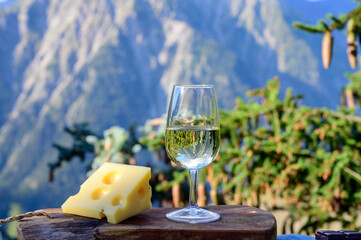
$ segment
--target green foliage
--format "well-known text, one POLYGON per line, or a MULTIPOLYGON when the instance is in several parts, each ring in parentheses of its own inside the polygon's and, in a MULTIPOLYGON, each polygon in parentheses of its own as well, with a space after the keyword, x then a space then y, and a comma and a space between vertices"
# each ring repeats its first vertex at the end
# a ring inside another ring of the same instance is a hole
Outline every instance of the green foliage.
MULTIPOLYGON (((142 147, 139 143, 135 135, 135 124, 133 124, 128 131, 120 127, 116 126, 110 128, 104 131, 103 137, 97 137, 93 135, 86 136, 86 141, 90 144, 94 146, 95 157, 91 165, 87 174, 89 176, 96 170, 105 162, 126 163, 128 164, 134 161, 134 155, 142 149, 142 147)), ((132 163, 135 164, 135 162, 132 163)))
POLYGON ((317 33, 323 33, 325 32, 325 28, 324 30, 323 26, 316 25, 316 26, 305 24, 298 22, 294 22, 293 25, 294 27, 308 32, 317 33))
POLYGON ((361 13, 361 5, 359 4, 360 5, 353 10, 346 14, 341 14, 337 17, 330 13, 327 14, 326 17, 329 21, 321 19, 316 25, 305 24, 300 22, 296 22, 292 24, 294 27, 307 32, 312 33, 323 33, 327 31, 332 31, 336 29, 340 30, 344 28, 346 24, 350 19, 355 18, 359 20, 359 17, 361 13))
MULTIPOLYGON (((16 239, 17 237, 17 222, 11 222, 6 225, 6 237, 9 239, 16 239)), ((16 203, 11 203, 10 206, 9 213, 8 211, 8 216, 14 216, 21 213, 22 211, 22 209, 20 205, 16 203)))
POLYGON ((341 98, 341 102, 343 105, 347 105, 353 109, 354 109, 356 105, 361 106, 361 71, 359 71, 353 74, 348 73, 344 75, 349 79, 350 82, 344 88, 342 92, 341 98))
POLYGON ((54 142, 53 147, 57 149, 59 153, 57 161, 54 163, 48 163, 49 169, 50 169, 49 176, 49 181, 52 182, 54 177, 54 172, 57 168, 61 167, 62 162, 67 161, 71 161, 75 157, 79 157, 81 161, 84 161, 87 153, 91 153, 94 151, 94 147, 85 140, 87 136, 96 136, 88 127, 88 123, 82 123, 78 124, 75 124, 71 127, 65 126, 64 131, 73 137, 73 144, 71 148, 55 143, 54 142))
POLYGON ((351 110, 342 109, 338 112, 325 109, 311 108, 297 105, 297 97, 292 96, 289 89, 283 102, 279 98, 278 79, 269 82, 266 88, 250 92, 250 95, 261 97, 262 104, 256 103, 247 104, 238 99, 236 109, 228 113, 222 112, 222 137, 224 141, 219 161, 215 163, 214 169, 224 169, 219 173, 227 176, 227 183, 219 185, 224 194, 229 194, 231 199, 228 203, 238 204, 247 199, 251 199, 251 204, 257 206, 261 204, 259 196, 265 195, 273 201, 267 203, 270 208, 284 208, 290 210, 290 218, 300 219, 306 215, 308 220, 301 230, 310 233, 315 232, 316 228, 333 221, 339 221, 347 228, 360 228, 355 221, 361 201, 358 197, 360 193, 359 188, 359 171, 361 144, 361 118, 354 116, 351 110), (349 215, 350 220, 344 217, 345 212, 349 215), (238 192, 241 196, 237 197, 238 192))
POLYGON ((65 127, 64 130, 73 137, 73 144, 71 148, 54 143, 53 147, 57 149, 59 153, 57 161, 54 163, 49 163, 50 175, 49 181, 53 180, 54 171, 61 166, 63 161, 70 161, 76 157, 80 158, 81 162, 85 160, 87 154, 94 154, 94 158, 91 165, 88 168, 88 175, 90 175, 105 162, 130 163, 134 159, 134 155, 142 149, 142 146, 139 144, 135 134, 136 125, 134 124, 130 126, 129 131, 117 126, 112 127, 104 131, 103 136, 98 136, 89 129, 87 123, 78 123, 80 124, 75 124, 71 127, 65 127))

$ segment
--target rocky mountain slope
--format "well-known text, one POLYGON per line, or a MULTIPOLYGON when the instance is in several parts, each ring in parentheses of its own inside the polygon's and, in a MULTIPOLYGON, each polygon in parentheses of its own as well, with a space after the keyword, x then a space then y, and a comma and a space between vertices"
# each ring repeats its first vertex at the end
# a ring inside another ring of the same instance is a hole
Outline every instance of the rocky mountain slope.
MULTIPOLYGON (((291 23, 300 13, 285 1, 267 0, 188 0, 178 1, 156 0, 109 0, 105 1, 87 0, 21 0, 0 9, 0 193, 0 217, 5 215, 10 202, 18 202, 27 210, 54 207, 59 207, 69 194, 74 194, 85 177, 85 165, 77 161, 66 164, 56 174, 56 182, 49 184, 47 163, 56 160, 57 153, 51 145, 55 142, 70 145, 69 139, 63 132, 64 125, 87 121, 95 132, 99 132, 113 125, 127 126, 134 121, 142 125, 146 119, 160 116, 166 111, 167 97, 174 83, 210 83, 215 85, 220 108, 232 108, 235 96, 244 96, 246 89, 263 86, 266 80, 276 75, 281 76, 282 88, 294 87, 298 93, 303 93, 307 104, 333 107, 337 104, 339 87, 343 83, 342 74, 347 68, 344 62, 334 58, 334 68, 327 72, 321 69, 319 48, 311 47, 320 43, 320 37, 312 37, 292 29, 291 23)), ((336 47, 336 55, 340 52, 336 47)))

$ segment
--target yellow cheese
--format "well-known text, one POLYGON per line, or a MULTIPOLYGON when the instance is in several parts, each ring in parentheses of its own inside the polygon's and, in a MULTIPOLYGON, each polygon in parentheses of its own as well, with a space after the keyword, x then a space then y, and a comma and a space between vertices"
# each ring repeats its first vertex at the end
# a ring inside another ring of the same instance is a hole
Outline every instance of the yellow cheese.
POLYGON ((151 208, 151 188, 148 183, 151 176, 151 172, 150 168, 130 165, 111 163, 105 163, 95 172, 81 185, 80 190, 77 194, 68 198, 61 207, 64 213, 68 213, 73 214, 100 219, 106 216, 108 221, 115 224, 151 208))

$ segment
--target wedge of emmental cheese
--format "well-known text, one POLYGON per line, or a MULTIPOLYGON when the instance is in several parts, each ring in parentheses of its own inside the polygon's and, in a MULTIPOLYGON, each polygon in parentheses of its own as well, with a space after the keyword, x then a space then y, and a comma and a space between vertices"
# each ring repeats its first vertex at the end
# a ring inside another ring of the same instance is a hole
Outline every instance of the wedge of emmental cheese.
POLYGON ((113 163, 105 163, 95 172, 81 185, 80 190, 77 194, 68 198, 61 207, 63 212, 82 216, 100 219, 106 217, 108 222, 115 224, 151 208, 151 188, 149 182, 151 175, 151 169, 147 167, 113 163))

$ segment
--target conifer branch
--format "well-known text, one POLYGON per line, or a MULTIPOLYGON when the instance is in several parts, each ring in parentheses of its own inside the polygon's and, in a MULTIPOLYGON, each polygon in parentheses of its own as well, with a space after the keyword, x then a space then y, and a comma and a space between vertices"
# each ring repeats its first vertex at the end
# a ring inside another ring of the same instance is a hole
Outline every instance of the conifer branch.
POLYGON ((335 17, 331 14, 326 15, 327 18, 333 21, 333 23, 329 26, 326 24, 324 20, 320 20, 317 25, 314 25, 304 24, 300 22, 294 22, 293 25, 296 28, 307 32, 316 33, 324 33, 327 31, 332 31, 336 29, 342 29, 345 25, 348 20, 355 16, 360 15, 361 17, 361 6, 360 6, 355 9, 348 13, 349 14, 342 15, 338 18, 335 17))

